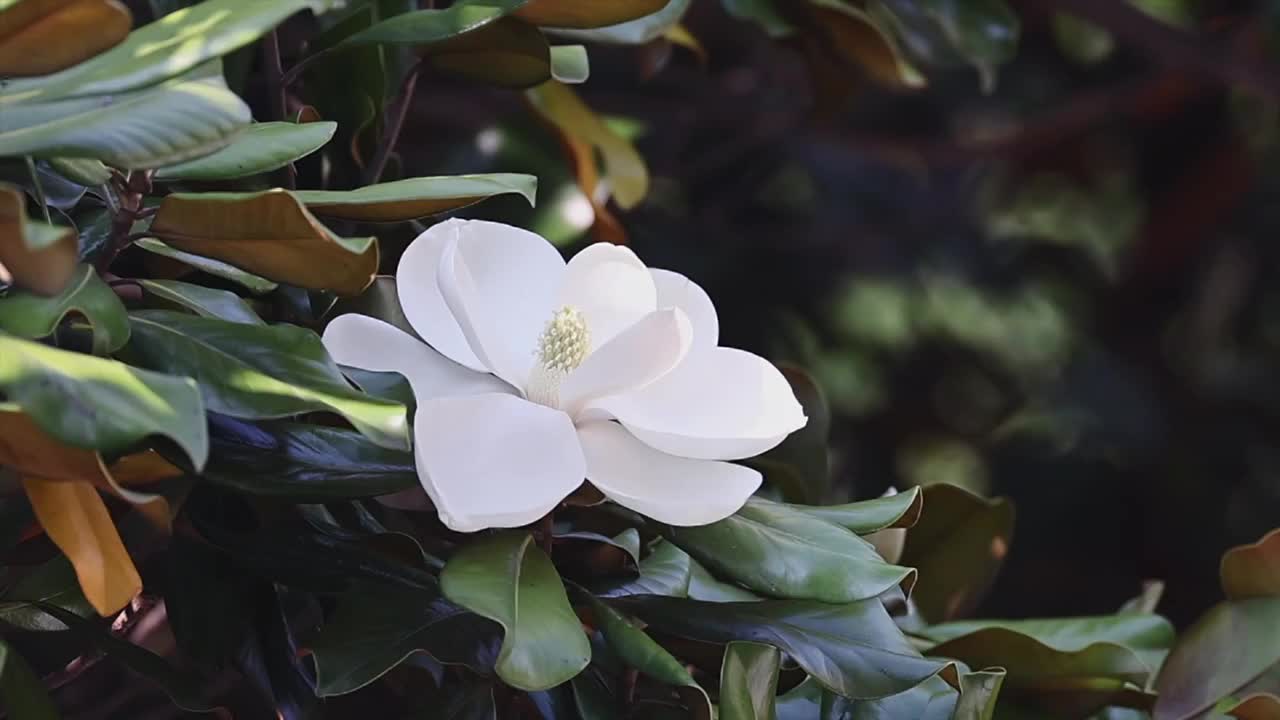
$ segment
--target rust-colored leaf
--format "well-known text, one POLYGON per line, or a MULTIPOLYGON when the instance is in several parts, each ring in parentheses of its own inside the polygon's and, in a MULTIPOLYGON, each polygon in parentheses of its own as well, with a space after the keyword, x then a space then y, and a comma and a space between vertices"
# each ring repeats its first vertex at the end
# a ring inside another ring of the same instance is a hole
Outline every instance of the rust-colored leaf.
POLYGON ((1261 694, 1246 698, 1224 714, 1241 720, 1280 720, 1280 696, 1272 694, 1261 694))
POLYGON ((132 21, 128 8, 116 0, 23 0, 0 11, 0 76, 26 76, 52 73, 84 61, 120 43, 129 33, 132 21))
POLYGON ((190 193, 169 195, 163 201, 149 232, 179 250, 223 261, 244 270, 272 280, 311 289, 327 289, 342 295, 357 295, 371 283, 378 267, 379 254, 376 238, 342 238, 334 234, 316 219, 293 194, 280 188, 258 193, 190 193))
POLYGON ((105 617, 122 609, 142 588, 141 579, 122 541, 102 500, 91 485, 75 482, 48 482, 40 479, 24 478, 23 482, 34 513, 47 534, 71 561, 84 594, 92 606, 105 617))
POLYGON ((894 89, 917 89, 926 85, 925 79, 906 61, 892 36, 878 27, 874 20, 865 13, 842 2, 830 3, 823 2, 808 4, 812 25, 824 42, 827 57, 831 61, 856 68, 877 84, 894 89))
POLYGON ((36 293, 52 296, 60 292, 72 278, 77 264, 78 241, 74 230, 33 221, 26 217, 25 197, 21 191, 11 186, 0 184, 0 279, 26 288, 36 293))
POLYGON ((657 12, 667 4, 667 0, 591 0, 587 2, 580 0, 531 0, 513 14, 536 25, 565 28, 597 28, 634 20, 657 12))
POLYGON ((1280 596, 1280 528, 1269 533, 1256 543, 1232 548, 1223 555, 1220 567, 1221 583, 1226 596, 1233 599, 1274 596, 1280 596))

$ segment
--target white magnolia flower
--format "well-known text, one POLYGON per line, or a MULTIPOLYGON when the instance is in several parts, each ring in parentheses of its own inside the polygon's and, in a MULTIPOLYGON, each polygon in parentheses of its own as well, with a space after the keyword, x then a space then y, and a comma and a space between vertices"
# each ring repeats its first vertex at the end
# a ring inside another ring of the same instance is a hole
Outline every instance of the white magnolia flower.
POLYGON ((326 328, 323 341, 336 362, 369 370, 400 372, 410 381, 418 404, 414 424, 416 466, 422 483, 445 524, 458 531, 521 526, 538 520, 587 480, 615 502, 666 524, 699 525, 722 519, 737 510, 762 482, 758 471, 724 461, 754 456, 773 447, 807 421, 782 373, 765 360, 747 352, 718 346, 718 317, 703 289, 677 273, 648 269, 629 249, 604 243, 587 247, 566 264, 556 249, 537 234, 498 223, 449 219, 425 231, 406 250, 397 269, 398 294, 406 317, 426 344, 382 321, 353 313, 337 317, 326 328))

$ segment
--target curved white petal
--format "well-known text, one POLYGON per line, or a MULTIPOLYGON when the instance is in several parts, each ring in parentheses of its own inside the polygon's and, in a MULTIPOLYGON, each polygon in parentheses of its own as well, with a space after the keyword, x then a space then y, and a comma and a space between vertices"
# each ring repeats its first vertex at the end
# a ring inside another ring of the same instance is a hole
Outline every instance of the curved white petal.
POLYGON ((489 316, 486 336, 488 354, 527 370, 532 361, 536 339, 552 313, 556 291, 562 283, 565 264, 558 251, 543 238, 528 231, 496 222, 450 219, 434 225, 412 242, 402 256, 397 272, 397 289, 404 312, 418 334, 448 357, 475 370, 498 371, 483 361, 462 327, 464 320, 445 298, 439 281, 453 269, 441 267, 447 245, 456 243, 458 255, 468 270, 478 303, 485 307, 472 314, 489 316))
POLYGON ((414 337, 381 320, 358 314, 344 314, 332 320, 325 329, 322 338, 325 348, 337 363, 367 370, 398 372, 407 378, 418 402, 444 396, 498 392, 512 393, 512 388, 492 375, 475 371, 453 362, 414 337))
POLYGON ((584 481, 585 463, 573 424, 565 413, 509 395, 488 394, 471 396, 440 398, 419 404, 415 419, 415 459, 420 479, 436 507, 442 522, 455 531, 472 532, 493 527, 515 527, 531 523, 544 516, 584 481))
POLYGON ((471 222, 446 242, 441 255, 437 278, 441 293, 475 356, 490 371, 523 391, 536 356, 537 340, 553 313, 555 294, 564 271, 551 266, 549 261, 531 260, 542 252, 531 253, 527 241, 512 242, 512 231, 534 238, 560 261, 555 249, 537 235, 499 224, 471 222), (469 232, 472 224, 483 225, 475 233, 469 232), (504 229, 494 234, 490 226, 504 229))
POLYGON ((711 348, 718 346, 719 336, 719 326, 717 312, 709 296, 699 285, 683 275, 672 271, 660 269, 650 269, 657 291, 657 304, 659 308, 679 308, 689 317, 694 333, 693 343, 696 348, 711 348))
POLYGON ((641 441, 661 451, 684 457, 714 460, 740 459, 757 455, 777 445, 790 433, 804 426, 807 420, 787 381, 776 367, 762 358, 741 350, 718 347, 688 354, 683 362, 668 374, 638 391, 601 399, 588 404, 587 412, 601 411, 617 419, 641 441))
POLYGON ((587 466, 587 478, 611 500, 660 522, 680 526, 702 525, 720 520, 736 512, 761 484, 761 473, 749 468, 725 462, 681 458, 657 451, 636 439, 621 426, 612 422, 595 422, 579 427, 578 431, 587 466))
POLYGON ((560 389, 560 407, 573 418, 591 400, 640 389, 668 373, 683 360, 693 339, 693 330, 682 309, 672 308, 650 313, 617 335, 587 357, 581 365, 565 377, 560 389))
POLYGON ((568 305, 578 310, 585 318, 591 337, 591 349, 600 348, 616 335, 657 308, 657 292, 652 275, 635 254, 627 248, 607 243, 596 243, 578 252, 567 265, 559 295, 559 305, 568 305))

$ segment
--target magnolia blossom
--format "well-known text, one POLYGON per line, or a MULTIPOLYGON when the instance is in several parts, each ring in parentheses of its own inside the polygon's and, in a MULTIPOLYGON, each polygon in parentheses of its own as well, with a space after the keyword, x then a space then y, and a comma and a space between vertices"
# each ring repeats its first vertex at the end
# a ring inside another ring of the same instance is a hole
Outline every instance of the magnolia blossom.
POLYGON ((350 313, 334 319, 324 332, 324 344, 338 363, 370 370, 399 372, 407 378, 415 394, 414 453, 420 480, 446 526, 464 532, 529 524, 544 516, 587 479, 612 501, 666 524, 696 526, 721 519, 737 511, 762 482, 758 471, 725 461, 750 457, 770 449, 807 421, 782 373, 758 355, 718 346, 718 317, 704 290, 678 273, 647 268, 629 249, 604 243, 588 246, 566 264, 557 250, 537 234, 498 223, 449 219, 428 229, 406 248, 397 270, 397 291, 405 315, 422 341, 378 319, 350 313))

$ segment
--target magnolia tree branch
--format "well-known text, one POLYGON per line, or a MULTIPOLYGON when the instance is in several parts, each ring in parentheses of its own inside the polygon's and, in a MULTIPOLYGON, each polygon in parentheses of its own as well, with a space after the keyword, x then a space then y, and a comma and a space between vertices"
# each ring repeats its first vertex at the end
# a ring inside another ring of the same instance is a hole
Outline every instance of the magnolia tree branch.
POLYGON ((375 184, 381 178, 390 155, 398 141, 415 89, 421 66, 420 62, 410 67, 403 80, 397 97, 386 107, 390 122, 374 157, 366 171, 365 184, 375 184))
POLYGON ((1237 85, 1273 98, 1280 98, 1280 72, 1266 64, 1259 63, 1232 50, 1211 43, 1198 36, 1157 20, 1131 4, 1114 0, 1033 0, 1044 7, 1070 14, 1104 28, 1118 39, 1169 66, 1176 67, 1207 77, 1228 85, 1237 85))

